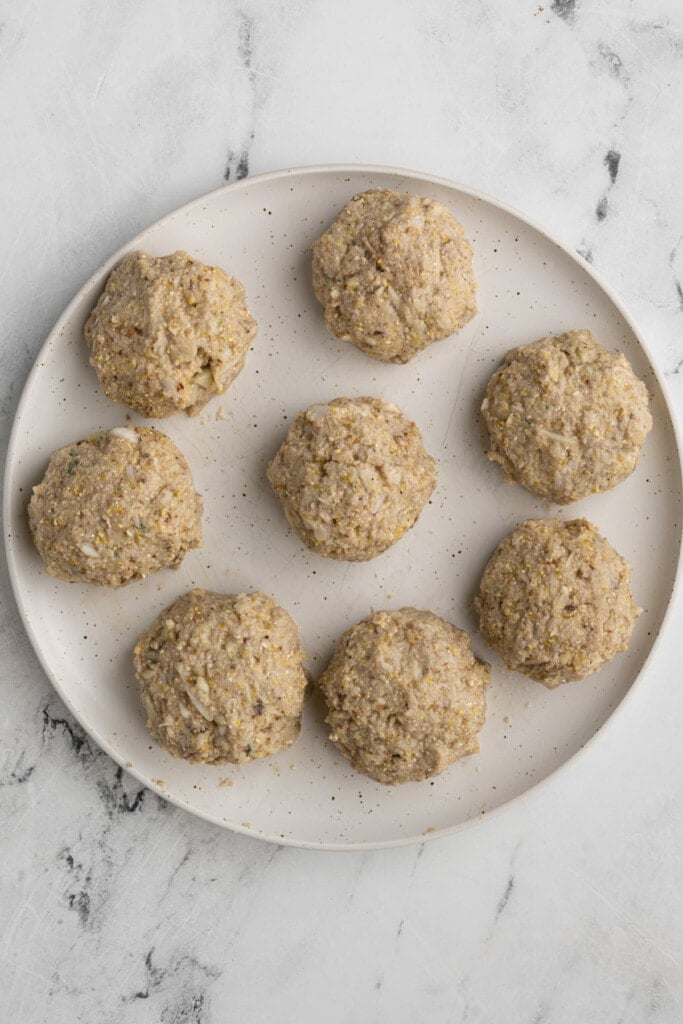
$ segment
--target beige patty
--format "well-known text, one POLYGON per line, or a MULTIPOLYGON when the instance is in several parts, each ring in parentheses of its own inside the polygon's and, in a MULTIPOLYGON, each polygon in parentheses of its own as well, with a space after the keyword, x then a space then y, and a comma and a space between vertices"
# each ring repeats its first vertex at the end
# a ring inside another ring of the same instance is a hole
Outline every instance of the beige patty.
POLYGON ((367 560, 376 556, 398 540, 415 522, 432 492, 436 481, 436 463, 425 451, 419 429, 395 406, 375 398, 364 397, 356 399, 340 398, 313 406, 297 415, 283 444, 268 468, 268 479, 280 499, 289 522, 309 548, 324 556, 351 561, 367 560))
POLYGON ((192 761, 242 763, 273 754, 291 745, 298 736, 307 681, 302 665, 305 655, 301 648, 296 624, 285 610, 262 592, 229 596, 195 589, 170 605, 138 640, 134 654, 135 669, 150 729, 155 739, 175 756, 192 761))
POLYGON ((476 287, 472 266, 472 249, 461 225, 444 205, 434 200, 382 189, 363 192, 348 202, 329 229, 313 244, 313 284, 329 330, 344 340, 350 341, 371 356, 384 362, 405 363, 432 342, 460 330, 476 313, 476 287))
POLYGON ((484 724, 489 667, 473 655, 466 633, 428 611, 405 608, 399 611, 380 611, 346 631, 319 683, 327 703, 331 738, 356 769, 385 784, 419 781, 439 773, 459 758, 479 750, 477 735, 484 724))
POLYGON ((85 335, 102 389, 111 400, 125 404, 146 417, 164 417, 178 411, 196 414, 212 396, 224 392, 241 370, 258 327, 248 311, 243 285, 219 268, 207 266, 181 251, 165 257, 153 257, 139 251, 128 254, 109 276, 104 291, 85 324, 85 335))
POLYGON ((509 668, 523 673, 551 688, 568 681, 581 679, 596 671, 618 653, 627 649, 636 617, 641 611, 633 602, 630 583, 630 566, 598 532, 592 524, 583 519, 566 522, 550 519, 527 521, 502 540, 485 569, 475 605, 479 613, 481 629, 488 642, 497 650, 509 668))
POLYGON ((491 439, 489 458, 500 463, 507 476, 541 497, 563 504, 612 488, 636 468, 646 436, 652 425, 645 385, 636 377, 627 358, 601 346, 589 331, 581 330, 542 339, 509 352, 502 367, 491 378, 481 410, 491 439))
POLYGON ((31 531, 48 573, 66 581, 119 586, 180 562, 187 551, 201 544, 202 499, 195 492, 191 471, 181 452, 165 434, 146 427, 119 427, 64 447, 52 453, 44 479, 35 487, 27 509, 31 531))

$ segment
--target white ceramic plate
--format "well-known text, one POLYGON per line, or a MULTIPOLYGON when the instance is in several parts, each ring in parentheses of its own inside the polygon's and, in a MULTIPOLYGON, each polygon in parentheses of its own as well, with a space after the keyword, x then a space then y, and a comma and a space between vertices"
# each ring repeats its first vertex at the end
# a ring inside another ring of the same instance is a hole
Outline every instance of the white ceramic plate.
POLYGON ((595 735, 629 691, 652 649, 672 593, 680 547, 681 470, 670 410, 631 321, 587 265, 517 215, 484 197, 439 179, 387 168, 333 167, 270 174, 225 187, 178 210, 132 240, 88 281, 53 329, 29 377, 14 424, 6 471, 5 514, 8 560, 17 601, 36 652, 64 702, 98 744, 139 780, 182 807, 223 826, 281 843, 331 849, 395 845, 454 831, 518 797, 560 767, 595 735), (170 757, 148 737, 132 671, 131 652, 138 633, 170 602, 192 585, 229 592, 261 587, 296 617, 314 675, 323 667, 342 631, 374 609, 410 605, 431 609, 469 631, 476 651, 493 665, 481 754, 467 758, 431 782, 386 788, 353 771, 327 740, 320 700, 315 694, 306 707, 302 736, 294 747, 273 759, 239 768, 189 765, 170 757), (167 571, 117 591, 65 584, 46 576, 29 536, 24 506, 53 448, 126 421, 126 411, 100 394, 82 336, 82 326, 112 266, 133 247, 164 255, 181 247, 205 262, 220 265, 243 281, 260 329, 245 369, 227 394, 215 400, 195 420, 179 415, 158 423, 184 450, 205 500, 204 547, 188 555, 179 571, 167 571), (624 351, 650 390, 655 424, 639 469, 615 490, 560 511, 505 483, 499 468, 487 461, 478 410, 487 379, 509 347, 574 327, 589 327, 606 346, 624 351), (382 365, 328 334, 310 284, 310 246, 346 200, 358 191, 379 185, 439 198, 461 220, 474 244, 480 313, 459 335, 433 345, 407 366, 382 365), (501 537, 525 518, 553 515, 589 517, 634 567, 634 597, 646 610, 638 620, 630 649, 593 677, 552 691, 507 671, 478 634, 471 601, 483 566, 501 537), (439 466, 439 485, 415 528, 390 551, 366 564, 340 564, 309 554, 291 532, 265 478, 265 467, 299 408, 336 396, 370 394, 396 402, 418 424, 439 466))

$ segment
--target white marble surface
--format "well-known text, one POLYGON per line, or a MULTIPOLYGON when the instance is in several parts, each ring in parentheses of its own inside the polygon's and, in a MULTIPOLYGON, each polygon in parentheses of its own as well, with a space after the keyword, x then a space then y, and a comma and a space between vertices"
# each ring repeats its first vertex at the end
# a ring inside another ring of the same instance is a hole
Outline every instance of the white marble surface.
MULTIPOLYGON (((0 751, 0 1019, 23 1022, 330 1022, 520 1022, 524 1024, 676 1024, 683 1019, 683 768, 680 739, 682 638, 674 622, 635 697, 597 745, 523 805, 458 837, 411 848, 365 854, 315 854, 249 841, 195 820, 134 785, 71 721, 41 671, 23 632, 3 572, 0 635, 2 725, 0 751)), ((682 196, 683 10, 679 0, 514 0, 380 0, 361 2, 242 0, 114 2, 0 0, 0 405, 3 453, 25 375, 51 323, 91 271, 128 237, 176 205, 237 176, 291 165, 355 161, 403 165, 441 174, 496 195, 532 216, 592 259, 640 322, 680 407, 683 397, 683 200, 682 196)))

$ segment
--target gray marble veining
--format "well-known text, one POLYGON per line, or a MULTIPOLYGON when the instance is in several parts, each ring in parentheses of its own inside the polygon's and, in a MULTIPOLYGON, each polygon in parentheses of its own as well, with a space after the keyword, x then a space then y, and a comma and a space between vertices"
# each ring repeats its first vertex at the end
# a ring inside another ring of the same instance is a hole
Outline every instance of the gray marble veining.
MULTIPOLYGON (((683 768, 680 751, 682 641, 674 623, 642 685, 611 728, 566 773, 497 819, 451 840, 372 854, 322 855, 259 844, 197 821, 141 788, 98 750, 63 708, 31 652, 3 574, 0 631, 2 734, 0 750, 0 1020, 70 1022, 356 1021, 515 1022, 522 1024, 677 1024, 683 1017, 683 768)), ((679 408, 683 400, 683 132, 683 8, 677 0, 525 0, 268 2, 264 0, 87 4, 82 0, 0 2, 0 425, 3 454, 23 381, 43 339, 66 302, 104 258, 143 226, 197 194, 250 174, 283 166, 355 161, 415 167, 479 188, 524 211, 590 260, 622 297, 645 333, 679 408)))

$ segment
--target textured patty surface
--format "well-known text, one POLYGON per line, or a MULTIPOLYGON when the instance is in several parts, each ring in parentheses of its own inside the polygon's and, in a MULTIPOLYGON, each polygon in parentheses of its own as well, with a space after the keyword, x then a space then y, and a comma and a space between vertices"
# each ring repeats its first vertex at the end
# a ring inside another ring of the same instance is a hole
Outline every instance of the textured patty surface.
POLYGON ((85 324, 85 337, 91 352, 91 360, 105 394, 114 401, 122 403, 147 417, 164 417, 178 411, 197 413, 212 396, 224 392, 243 368, 250 344, 258 328, 248 311, 243 285, 219 268, 207 266, 182 251, 158 258, 139 251, 128 254, 110 274, 104 291, 85 324))
POLYGON ((387 785, 421 780, 437 774, 463 756, 478 751, 478 734, 484 723, 489 667, 474 657, 466 633, 428 611, 406 608, 399 611, 379 611, 346 631, 319 683, 327 703, 331 738, 356 769, 387 785))
POLYGON ((490 436, 489 458, 499 463, 508 477, 545 499, 564 504, 614 487, 636 468, 646 436, 652 425, 645 385, 636 377, 626 357, 606 349, 595 340, 589 331, 581 330, 542 339, 509 352, 502 367, 491 378, 481 410, 490 436))
POLYGON ((48 573, 61 579, 116 587, 179 563, 187 551, 201 545, 202 498, 195 493, 190 467, 176 445, 165 434, 147 427, 120 427, 60 448, 52 454, 43 480, 34 489, 28 508, 30 528, 48 573))
POLYGON ((405 363, 432 342, 459 331, 476 313, 476 286, 472 265, 472 248, 461 225, 443 204, 431 199, 382 189, 357 194, 344 208, 329 229, 313 244, 313 284, 330 331, 344 340, 348 340, 373 357, 384 362, 405 363))
POLYGON ((301 648, 296 624, 285 610, 262 592, 228 595, 196 590, 185 594, 164 611, 138 641, 134 654, 135 669, 150 730, 155 739, 175 756, 192 761, 241 763, 274 754, 292 744, 298 736, 307 681, 302 665, 305 655, 301 648))
POLYGON ((485 569, 475 603, 484 636, 502 657, 508 668, 519 671, 551 688, 565 682, 584 678, 597 670, 618 653, 627 649, 636 617, 641 611, 632 600, 630 566, 598 532, 594 526, 583 518, 567 522, 551 519, 527 521, 502 540, 485 569))
POLYGON ((398 540, 415 522, 432 492, 436 481, 436 463, 425 451, 419 429, 395 406, 375 398, 341 398, 313 406, 297 415, 283 444, 268 468, 268 478, 283 506, 286 516, 307 547, 325 556, 348 561, 366 560, 376 556, 398 540))

